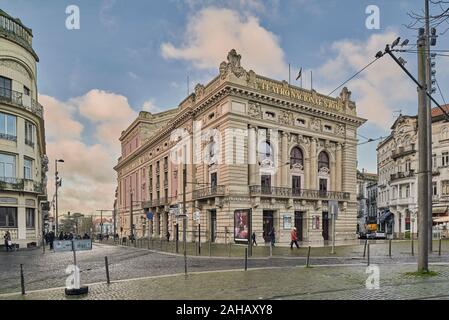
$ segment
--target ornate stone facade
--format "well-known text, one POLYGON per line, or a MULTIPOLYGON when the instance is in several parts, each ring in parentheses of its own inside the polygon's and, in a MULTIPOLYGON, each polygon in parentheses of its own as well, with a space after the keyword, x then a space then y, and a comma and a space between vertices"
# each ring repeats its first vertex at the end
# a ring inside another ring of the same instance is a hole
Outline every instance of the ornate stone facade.
MULTIPOLYGON (((260 242, 267 240, 269 228, 275 228, 279 244, 288 244, 291 227, 297 226, 301 240, 312 245, 322 245, 333 237, 328 208, 329 201, 337 200, 340 210, 335 231, 336 241, 356 240, 357 209, 356 194, 356 130, 365 120, 355 116, 355 102, 350 101, 350 92, 345 88, 337 99, 306 90, 260 76, 253 71, 247 71, 240 65, 241 57, 235 50, 230 50, 226 62, 220 63, 219 76, 206 85, 197 84, 195 92, 170 112, 170 117, 161 129, 154 130, 149 139, 139 144, 131 153, 121 157, 115 169, 118 173, 118 205, 124 235, 129 235, 131 223, 130 210, 131 196, 143 205, 132 210, 136 216, 143 216, 145 211, 153 211, 155 219, 149 224, 152 235, 163 238, 168 230, 174 238, 177 223, 181 231, 183 220, 175 217, 182 199, 183 165, 173 160, 180 157, 193 160, 186 165, 187 232, 190 242, 198 239, 198 223, 201 223, 201 241, 234 242, 234 213, 239 210, 250 210, 252 228, 260 242), (162 148, 166 141, 181 142, 179 137, 185 129, 188 134, 184 148, 162 148), (193 221, 194 211, 200 211, 200 221, 193 221), (201 134, 215 129, 216 135, 201 134), (198 123, 202 131, 197 133, 198 123), (195 161, 204 157, 205 161, 195 161)), ((124 149, 131 136, 137 135, 140 119, 125 131, 120 139, 124 149)), ((134 218, 137 236, 147 236, 147 226, 134 218)))

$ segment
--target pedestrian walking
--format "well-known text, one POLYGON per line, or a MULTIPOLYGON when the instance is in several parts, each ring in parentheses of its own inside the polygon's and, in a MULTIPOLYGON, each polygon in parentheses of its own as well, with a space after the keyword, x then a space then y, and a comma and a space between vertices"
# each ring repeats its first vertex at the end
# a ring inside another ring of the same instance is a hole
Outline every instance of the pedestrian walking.
POLYGON ((9 231, 6 231, 6 232, 4 236, 4 241, 6 249, 7 252, 12 251, 12 246, 11 235, 9 231))
POLYGON ((269 235, 270 240, 272 248, 273 247, 275 246, 275 231, 274 227, 273 227, 270 232, 269 235))
POLYGON ((292 250, 293 248, 293 244, 295 244, 297 248, 298 249, 299 249, 298 240, 297 231, 296 227, 294 227, 291 232, 291 241, 290 246, 292 250))
POLYGON ((53 231, 50 231, 48 234, 48 241, 50 246, 50 250, 53 250, 54 249, 53 242, 54 244, 55 235, 53 231))
POLYGON ((170 238, 170 233, 171 232, 167 231, 166 236, 167 242, 169 242, 170 238))
POLYGON ((57 238, 61 241, 64 240, 64 234, 62 230, 59 235, 59 238, 57 238))
POLYGON ((256 238, 256 234, 254 231, 251 236, 252 241, 252 245, 257 246, 256 238))

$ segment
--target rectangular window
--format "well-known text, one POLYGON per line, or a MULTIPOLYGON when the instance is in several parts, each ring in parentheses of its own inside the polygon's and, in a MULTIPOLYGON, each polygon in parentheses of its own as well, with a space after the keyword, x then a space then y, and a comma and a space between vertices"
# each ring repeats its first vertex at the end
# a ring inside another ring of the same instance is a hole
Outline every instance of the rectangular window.
POLYGON ((432 156, 432 168, 435 169, 437 168, 437 156, 438 155, 434 154, 432 156))
POLYGON ((446 181, 441 181, 441 194, 445 196, 448 196, 449 194, 449 180, 444 180, 446 181))
POLYGON ((15 163, 16 157, 12 155, 4 154, 0 153, 0 179, 2 179, 6 181, 10 178, 16 178, 16 167, 15 163))
POLYGON ((438 195, 437 192, 437 182, 432 182, 432 192, 433 196, 437 196, 438 195))
POLYGON ((26 228, 34 228, 35 226, 35 209, 33 208, 26 208, 26 228))
POLYGON ((410 172, 411 170, 411 163, 408 159, 405 164, 405 172, 410 172))
POLYGON ((29 121, 25 121, 25 144, 34 147, 35 126, 30 122, 29 121))
POLYGON ((9 207, 0 207, 0 227, 4 227, 17 228, 18 224, 17 223, 17 208, 9 207))
POLYGON ((30 96, 30 89, 28 87, 24 86, 24 94, 28 96, 30 96))
POLYGON ((267 194, 271 194, 271 175, 262 175, 261 178, 261 188, 262 193, 267 194))
POLYGON ((0 113, 0 138, 4 138, 8 139, 15 140, 16 136, 16 118, 15 116, 3 113, 0 113))
POLYGON ((327 192, 327 179, 319 179, 319 191, 322 192, 327 192))
POLYGON ((12 81, 11 79, 0 76, 0 96, 5 97, 11 99, 12 95, 12 90, 11 92, 12 86, 12 81))
POLYGON ((324 131, 328 132, 332 132, 332 126, 328 125, 324 125, 324 131))
POLYGON ((24 179, 31 180, 33 179, 32 173, 32 169, 33 161, 30 159, 24 158, 24 179))
POLYGON ((304 126, 306 125, 306 121, 303 119, 300 118, 296 119, 296 125, 300 126, 304 126))
POLYGON ((443 152, 442 155, 442 166, 448 166, 449 164, 449 152, 443 152))

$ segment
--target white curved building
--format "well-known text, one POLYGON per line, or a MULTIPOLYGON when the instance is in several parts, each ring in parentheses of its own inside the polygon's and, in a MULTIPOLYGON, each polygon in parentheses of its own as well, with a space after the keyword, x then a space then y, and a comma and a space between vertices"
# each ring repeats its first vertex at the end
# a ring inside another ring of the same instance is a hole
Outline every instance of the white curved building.
POLYGON ((0 236, 10 230, 13 243, 19 244, 20 248, 40 242, 42 229, 41 214, 41 203, 46 201, 46 179, 47 163, 44 126, 43 109, 38 102, 36 63, 40 60, 32 48, 32 30, 23 25, 21 21, 12 17, 0 9, 0 236))

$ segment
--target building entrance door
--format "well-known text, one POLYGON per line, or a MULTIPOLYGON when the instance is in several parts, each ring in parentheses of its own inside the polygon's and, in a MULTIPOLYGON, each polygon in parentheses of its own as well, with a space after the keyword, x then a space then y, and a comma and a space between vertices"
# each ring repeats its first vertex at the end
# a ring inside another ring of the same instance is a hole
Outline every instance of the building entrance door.
POLYGON ((271 231, 274 226, 274 212, 272 211, 263 211, 263 237, 265 242, 270 242, 271 240, 269 235, 271 231))
POLYGON ((322 215, 322 234, 324 242, 329 240, 329 219, 328 212, 323 212, 322 215))
POLYGON ((297 234, 298 238, 299 241, 303 241, 303 220, 304 212, 299 211, 295 211, 295 226, 297 230, 297 234))

